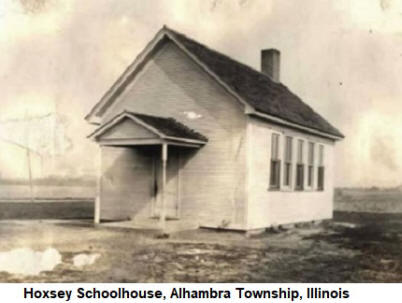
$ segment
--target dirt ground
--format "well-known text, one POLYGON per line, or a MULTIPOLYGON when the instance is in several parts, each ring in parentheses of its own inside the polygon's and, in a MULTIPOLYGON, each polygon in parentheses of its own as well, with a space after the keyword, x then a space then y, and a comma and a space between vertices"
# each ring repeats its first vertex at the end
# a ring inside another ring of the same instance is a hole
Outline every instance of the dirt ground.
POLYGON ((27 247, 37 250, 43 250, 49 247, 55 247, 62 255, 62 262, 51 271, 43 272, 36 276, 25 276, 0 272, 0 282, 402 282, 402 214, 377 214, 336 212, 334 220, 317 225, 305 224, 292 229, 271 231, 248 239, 244 234, 203 230, 190 231, 173 234, 167 239, 156 239, 153 231, 131 230, 99 227, 95 228, 90 222, 85 220, 45 221, 0 221, 0 251, 4 252, 16 248, 27 247), (74 267, 73 256, 81 253, 99 253, 101 257, 93 264, 80 268, 74 267))

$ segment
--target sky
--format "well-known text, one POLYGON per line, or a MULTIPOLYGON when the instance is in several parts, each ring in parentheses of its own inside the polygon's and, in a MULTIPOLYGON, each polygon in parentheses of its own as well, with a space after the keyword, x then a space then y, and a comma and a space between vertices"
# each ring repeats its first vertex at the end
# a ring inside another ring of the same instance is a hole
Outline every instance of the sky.
MULTIPOLYGON (((92 127, 85 122, 84 116, 164 24, 259 70, 260 49, 273 47, 281 50, 281 81, 345 134, 346 139, 336 144, 335 186, 394 186, 402 183, 402 131, 402 76, 402 0, 236 0, 144 0, 0 0, 0 75, 1 101, 0 122, 55 114, 63 125, 66 148, 52 155, 52 166, 46 171, 62 176, 93 175, 96 167, 95 158, 96 146, 86 138, 92 127)), ((8 161, 8 165, 27 165, 22 161, 8 161)))

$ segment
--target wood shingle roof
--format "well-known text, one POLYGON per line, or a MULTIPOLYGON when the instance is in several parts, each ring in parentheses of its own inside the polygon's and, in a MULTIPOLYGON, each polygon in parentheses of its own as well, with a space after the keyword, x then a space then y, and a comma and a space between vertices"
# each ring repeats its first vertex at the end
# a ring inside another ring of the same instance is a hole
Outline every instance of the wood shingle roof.
POLYGON ((207 142, 208 140, 206 137, 174 119, 170 117, 168 118, 148 115, 130 112, 128 113, 136 117, 142 121, 146 124, 154 128, 164 135, 168 137, 175 137, 189 139, 197 140, 207 142))
POLYGON ((165 30, 177 40, 189 52, 205 65, 233 90, 239 95, 256 110, 300 125, 340 137, 344 137, 342 133, 316 112, 283 84, 273 81, 270 77, 210 48, 171 29, 165 27, 165 30))
POLYGON ((98 124, 95 118, 103 114, 114 100, 134 78, 146 63, 155 49, 165 41, 170 40, 175 43, 222 85, 240 101, 250 106, 252 110, 249 114, 259 116, 263 115, 271 121, 325 136, 334 139, 339 139, 344 137, 342 133, 286 87, 281 83, 273 81, 270 77, 254 69, 208 47, 178 32, 164 26, 143 51, 112 86, 85 118, 89 121, 98 124))
POLYGON ((155 134, 162 138, 173 139, 181 139, 194 140, 203 143, 209 142, 208 141, 207 137, 179 122, 173 118, 169 117, 162 117, 131 112, 126 110, 112 118, 93 131, 88 137, 97 138, 110 129, 116 126, 125 119, 129 119, 138 124, 142 125, 155 134))

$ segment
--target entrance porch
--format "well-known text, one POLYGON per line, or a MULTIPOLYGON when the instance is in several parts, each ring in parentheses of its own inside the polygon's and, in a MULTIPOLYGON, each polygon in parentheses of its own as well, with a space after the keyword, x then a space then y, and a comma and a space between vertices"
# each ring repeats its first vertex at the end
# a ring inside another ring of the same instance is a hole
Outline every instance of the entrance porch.
POLYGON ((180 172, 187 160, 187 155, 207 143, 207 138, 171 118, 162 118, 128 112, 124 112, 101 126, 90 135, 100 146, 100 152, 98 180, 98 192, 95 205, 95 223, 107 221, 116 221, 129 220, 131 224, 146 225, 152 228, 166 229, 166 221, 180 220, 181 200, 181 186, 183 181, 180 177, 180 172))

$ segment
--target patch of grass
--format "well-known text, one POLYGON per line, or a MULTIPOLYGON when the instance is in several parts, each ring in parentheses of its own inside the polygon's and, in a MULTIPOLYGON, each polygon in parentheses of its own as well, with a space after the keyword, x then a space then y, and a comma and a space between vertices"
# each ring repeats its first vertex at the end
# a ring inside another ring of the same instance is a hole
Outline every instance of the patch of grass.
POLYGON ((31 220, 48 219, 89 219, 93 218, 94 209, 94 205, 93 201, 78 201, 76 202, 61 201, 57 202, 0 202, 0 220, 23 220, 27 219, 31 220))
POLYGON ((336 188, 334 195, 334 204, 335 210, 341 211, 352 212, 390 213, 402 213, 402 192, 401 188, 388 188, 384 189, 374 188, 336 188))

